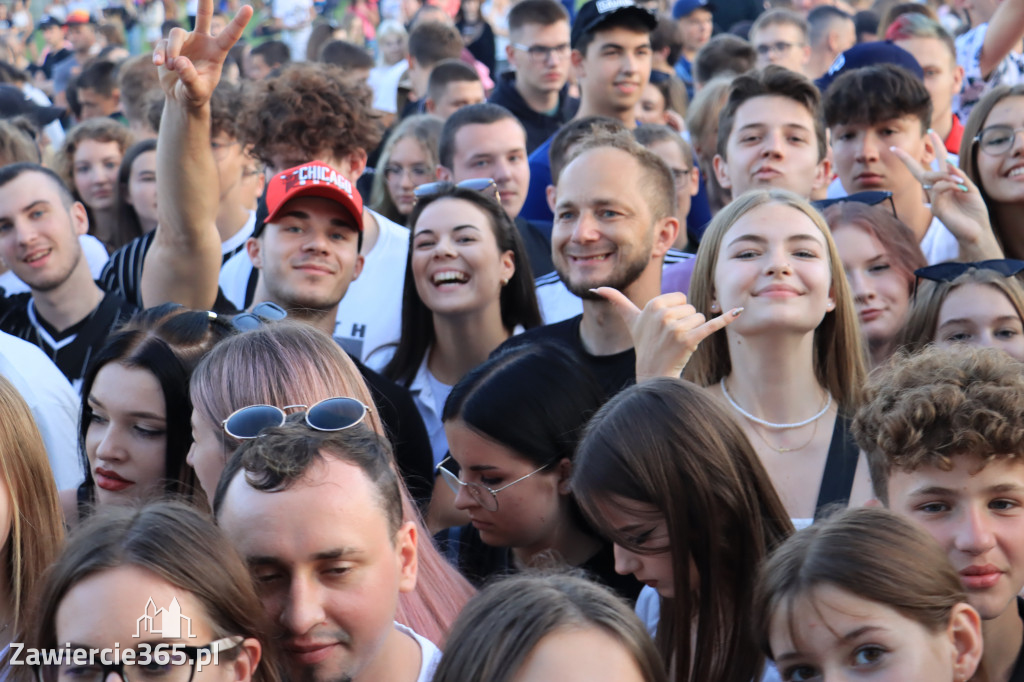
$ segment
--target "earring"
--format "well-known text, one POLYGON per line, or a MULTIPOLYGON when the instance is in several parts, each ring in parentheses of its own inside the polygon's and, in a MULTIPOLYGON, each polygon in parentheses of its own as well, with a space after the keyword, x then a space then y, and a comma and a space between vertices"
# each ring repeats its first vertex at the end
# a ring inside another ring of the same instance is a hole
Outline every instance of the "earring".
POLYGON ((710 308, 711 312, 717 312, 719 309, 719 304, 717 303, 711 303, 710 308))
POLYGON ((507 285, 509 281, 507 278, 503 278, 502 280, 501 278, 501 284, 503 287, 507 285))

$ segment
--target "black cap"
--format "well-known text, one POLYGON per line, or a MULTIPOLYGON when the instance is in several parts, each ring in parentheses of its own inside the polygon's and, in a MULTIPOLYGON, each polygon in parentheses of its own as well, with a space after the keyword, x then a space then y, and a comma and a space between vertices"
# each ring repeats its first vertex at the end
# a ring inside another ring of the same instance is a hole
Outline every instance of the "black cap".
POLYGON ((912 54, 889 41, 874 41, 858 44, 838 56, 825 75, 815 81, 815 84, 822 93, 826 91, 833 81, 845 73, 860 68, 880 64, 891 64, 902 67, 907 70, 919 80, 924 82, 924 71, 912 54))
POLYGON ((41 128, 64 115, 65 109, 58 107, 40 105, 31 100, 17 87, 9 84, 0 84, 0 120, 24 115, 41 128))
POLYGON ((572 27, 571 38, 571 44, 574 49, 583 37, 593 32, 606 23, 617 17, 633 16, 641 20, 646 26, 649 31, 653 31, 657 24, 657 17, 648 10, 635 4, 633 0, 590 0, 580 7, 572 27))
POLYGON ((40 30, 51 27, 63 27, 63 22, 55 17, 44 13, 37 24, 37 29, 40 30))

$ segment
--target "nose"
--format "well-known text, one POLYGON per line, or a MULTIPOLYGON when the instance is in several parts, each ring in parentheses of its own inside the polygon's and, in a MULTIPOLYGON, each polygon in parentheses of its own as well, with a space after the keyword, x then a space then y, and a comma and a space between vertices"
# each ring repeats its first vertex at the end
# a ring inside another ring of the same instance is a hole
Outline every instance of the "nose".
POLYGON ((576 243, 589 243, 597 241, 601 238, 598 224, 592 213, 588 211, 582 211, 578 217, 572 233, 572 241, 576 243))
POLYGON ((1015 130, 1013 134, 1013 140, 1011 150, 1011 156, 1018 157, 1024 154, 1024 130, 1015 130))
POLYGON ((977 555, 983 554, 995 546, 995 537, 992 531, 990 519, 987 510, 978 508, 970 505, 966 510, 956 536, 956 549, 968 554, 977 555))
POLYGON ((857 153, 857 161, 872 161, 879 159, 879 150, 880 146, 875 134, 869 130, 863 134, 857 153))
POLYGON ((478 502, 470 495, 467 487, 460 485, 455 497, 454 506, 459 510, 464 511, 476 508, 480 506, 478 502))
POLYGON ((783 136, 782 132, 773 128, 767 132, 764 138, 763 149, 763 156, 781 157, 783 136))
POLYGON ((613 545, 614 565, 615 572, 620 575, 630 575, 640 569, 640 563, 635 554, 617 543, 613 545))
POLYGON ((324 230, 315 228, 307 231, 307 238, 303 243, 302 247, 304 251, 310 251, 320 253, 328 253, 328 235, 324 230))
POLYGON ((767 259, 766 274, 772 276, 782 274, 792 274, 792 268, 788 256, 783 249, 773 249, 770 253, 767 259))
POLYGON ((109 425, 104 426, 94 425, 90 428, 103 428, 102 433, 98 434, 100 439, 95 452, 97 459, 109 462, 125 461, 127 452, 120 441, 120 437, 119 430, 109 425))
POLYGON ((851 291, 858 302, 864 302, 872 300, 877 296, 870 285, 869 279, 859 270, 851 270, 846 273, 850 285, 851 291))
POLYGON ((400 185, 403 189, 407 189, 412 190, 415 186, 413 179, 413 173, 408 169, 402 169, 400 176, 400 185))
POLYGON ((289 635, 296 636, 301 636, 326 620, 325 614, 320 597, 320 590, 312 579, 293 576, 287 592, 286 602, 279 616, 278 621, 286 630, 289 635))

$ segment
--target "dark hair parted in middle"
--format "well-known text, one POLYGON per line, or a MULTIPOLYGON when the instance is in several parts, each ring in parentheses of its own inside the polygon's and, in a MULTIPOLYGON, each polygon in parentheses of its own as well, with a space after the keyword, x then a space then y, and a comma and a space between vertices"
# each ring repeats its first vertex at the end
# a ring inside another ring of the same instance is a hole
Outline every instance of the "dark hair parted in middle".
POLYGON ((408 387, 414 379, 427 351, 434 344, 435 336, 432 312, 426 306, 417 291, 412 263, 415 226, 424 209, 436 201, 460 200, 471 204, 487 216, 497 244, 499 254, 512 251, 515 268, 513 275, 501 290, 499 301, 503 326, 511 334, 519 325, 527 329, 540 326, 542 322, 534 288, 534 280, 526 250, 519 232, 499 202, 482 193, 468 188, 453 187, 446 191, 418 200, 409 217, 410 241, 405 272, 402 309, 402 333, 393 357, 382 373, 393 381, 408 387))
POLYGON ((749 625, 757 565, 793 531, 788 515, 742 428, 710 394, 694 384, 677 379, 659 378, 628 388, 609 401, 588 424, 573 467, 572 488, 585 514, 604 536, 631 551, 644 554, 670 553, 673 566, 673 600, 663 599, 656 641, 667 666, 674 668, 676 682, 714 680, 745 682, 759 677, 765 659, 757 655, 749 625), (638 546, 637 541, 606 521, 604 510, 612 508, 635 514, 635 503, 655 508, 667 525, 669 547, 638 546), (690 587, 697 581, 696 594, 690 587))

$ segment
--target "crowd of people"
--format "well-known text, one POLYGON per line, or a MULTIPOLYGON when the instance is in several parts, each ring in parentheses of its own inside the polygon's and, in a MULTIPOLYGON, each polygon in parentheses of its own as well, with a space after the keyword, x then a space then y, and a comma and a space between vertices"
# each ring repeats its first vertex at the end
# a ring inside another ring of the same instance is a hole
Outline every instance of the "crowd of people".
POLYGON ((1024 1, 760 0, 273 1, 263 6, 161 0, 104 6, 57 1, 39 18, 19 1, 0 9, 0 682, 433 681, 799 682, 848 679, 1013 682, 1024 680, 1024 262, 1024 143, 1024 1))

